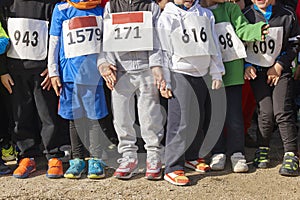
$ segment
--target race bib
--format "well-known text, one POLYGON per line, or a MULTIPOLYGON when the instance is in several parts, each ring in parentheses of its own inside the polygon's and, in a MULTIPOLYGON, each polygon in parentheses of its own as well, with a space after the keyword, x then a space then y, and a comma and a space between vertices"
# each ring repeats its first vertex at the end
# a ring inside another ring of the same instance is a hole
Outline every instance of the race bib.
POLYGON ((36 60, 45 60, 47 56, 48 32, 48 26, 49 22, 47 21, 34 19, 18 18, 8 18, 8 32, 11 42, 11 46, 8 51, 7 56, 11 58, 21 59, 36 60))
POLYGON ((245 59, 247 62, 260 66, 264 67, 268 67, 272 66, 275 62, 276 59, 280 54, 282 46, 283 36, 283 27, 271 27, 273 28, 269 28, 269 33, 266 37, 265 41, 261 41, 251 42, 246 43, 246 48, 247 56, 245 59))
POLYGON ((223 62, 227 62, 247 57, 247 56, 244 45, 240 39, 237 36, 230 22, 223 22, 215 25, 215 29, 217 34, 220 48, 222 54, 222 58, 223 62))
POLYGON ((211 29, 209 20, 206 17, 191 15, 187 17, 182 19, 182 26, 175 29, 171 34, 171 42, 174 50, 174 54, 179 57, 184 58, 184 57, 197 56, 212 55, 216 55, 216 49, 215 44, 212 37, 211 29))
POLYGON ((141 12, 115 13, 109 14, 107 18, 104 19, 103 50, 107 52, 137 51, 149 51, 153 50, 153 34, 152 13, 148 11, 139 11, 141 12))
POLYGON ((102 25, 102 16, 83 16, 81 17, 76 17, 69 20, 65 20, 63 23, 63 36, 65 56, 67 58, 71 58, 80 56, 93 54, 100 53, 100 49, 102 33, 101 29, 102 25))

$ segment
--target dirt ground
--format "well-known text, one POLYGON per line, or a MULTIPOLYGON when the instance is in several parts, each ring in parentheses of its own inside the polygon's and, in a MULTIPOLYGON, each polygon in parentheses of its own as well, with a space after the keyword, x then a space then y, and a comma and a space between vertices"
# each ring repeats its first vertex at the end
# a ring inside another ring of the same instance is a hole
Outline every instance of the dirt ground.
MULTIPOLYGON (((54 180, 45 177, 46 167, 46 161, 42 159, 38 160, 37 172, 32 173, 29 178, 21 180, 14 178, 10 175, 0 177, 0 199, 19 199, 24 200, 31 199, 300 199, 300 177, 284 177, 279 175, 278 172, 282 158, 282 146, 278 135, 275 135, 272 140, 271 151, 270 156, 271 160, 271 164, 270 168, 256 170, 249 161, 250 172, 242 174, 232 173, 230 163, 228 162, 225 170, 220 172, 209 172, 205 174, 200 174, 195 172, 187 171, 187 174, 191 180, 191 185, 184 187, 174 186, 162 180, 158 181, 149 181, 144 178, 144 168, 139 169, 141 173, 132 179, 127 181, 118 180, 112 177, 114 169, 110 168, 107 169, 108 178, 100 180, 90 180, 85 177, 79 180, 58 179, 54 180)), ((246 154, 247 160, 252 161, 255 149, 246 148, 246 154)), ((115 154, 109 153, 109 157, 114 157, 115 154)), ((10 163, 11 168, 15 167, 14 163, 10 163)), ((112 161, 118 158, 113 158, 112 161)))

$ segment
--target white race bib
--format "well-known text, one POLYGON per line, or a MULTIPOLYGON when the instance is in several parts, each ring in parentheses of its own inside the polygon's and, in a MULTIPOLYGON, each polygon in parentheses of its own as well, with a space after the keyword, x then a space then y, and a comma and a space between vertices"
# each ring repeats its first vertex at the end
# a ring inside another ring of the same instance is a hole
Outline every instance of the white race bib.
POLYGON ((279 55, 281 51, 283 38, 283 27, 271 27, 273 28, 269 28, 269 33, 266 37, 265 41, 261 41, 251 42, 246 43, 246 47, 247 56, 245 60, 250 63, 260 66, 264 67, 268 67, 272 66, 275 62, 276 59, 279 55))
POLYGON ((71 58, 80 56, 93 54, 100 53, 101 40, 102 34, 101 28, 102 28, 102 16, 83 16, 81 17, 76 17, 69 20, 65 20, 63 23, 63 31, 64 49, 66 58, 71 58))
POLYGON ((135 51, 149 51, 153 50, 153 34, 152 13, 149 11, 140 11, 138 12, 129 12, 115 13, 109 14, 107 18, 104 19, 103 49, 104 51, 109 52, 135 51))
POLYGON ((227 62, 247 57, 247 56, 244 45, 240 39, 237 36, 230 22, 223 22, 215 25, 215 29, 218 37, 220 49, 222 54, 222 58, 223 62, 227 62))
POLYGON ((7 56, 11 58, 21 59, 36 60, 45 60, 47 56, 48 32, 48 26, 49 22, 47 21, 34 19, 18 18, 8 18, 8 32, 11 42, 11 46, 8 51, 7 56))
POLYGON ((208 18, 201 16, 192 15, 188 15, 188 17, 182 19, 182 27, 177 27, 171 34, 171 41, 174 51, 175 55, 182 58, 194 56, 216 55, 216 48, 212 36, 210 24, 208 18))

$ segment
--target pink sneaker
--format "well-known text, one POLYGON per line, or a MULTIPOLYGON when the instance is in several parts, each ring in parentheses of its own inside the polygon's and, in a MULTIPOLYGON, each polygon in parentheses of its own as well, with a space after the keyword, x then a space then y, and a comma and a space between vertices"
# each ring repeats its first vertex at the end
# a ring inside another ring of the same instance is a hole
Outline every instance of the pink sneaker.
POLYGON ((136 158, 124 157, 119 159, 118 158, 118 163, 120 163, 119 167, 116 170, 113 176, 116 178, 121 179, 129 179, 133 176, 138 173, 138 168, 137 163, 138 165, 138 160, 136 158))

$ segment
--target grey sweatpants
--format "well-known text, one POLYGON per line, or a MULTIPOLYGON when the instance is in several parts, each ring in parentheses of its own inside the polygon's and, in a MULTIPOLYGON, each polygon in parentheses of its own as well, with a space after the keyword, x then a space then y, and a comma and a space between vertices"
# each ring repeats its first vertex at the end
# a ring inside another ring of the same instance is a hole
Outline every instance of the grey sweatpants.
POLYGON ((150 69, 136 73, 132 73, 118 72, 117 77, 118 80, 112 93, 112 108, 114 120, 114 126, 118 136, 119 142, 118 149, 119 153, 123 155, 123 157, 128 156, 137 158, 137 152, 138 148, 136 145, 136 133, 134 128, 135 118, 135 101, 134 97, 136 94, 137 100, 138 117, 140 124, 141 135, 145 143, 145 148, 147 151, 147 158, 160 155, 160 143, 163 136, 163 119, 160 106, 158 90, 155 86, 153 76, 150 69))

